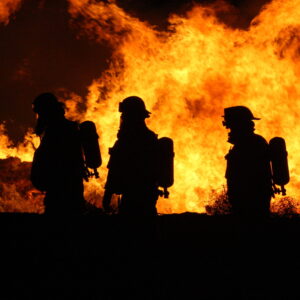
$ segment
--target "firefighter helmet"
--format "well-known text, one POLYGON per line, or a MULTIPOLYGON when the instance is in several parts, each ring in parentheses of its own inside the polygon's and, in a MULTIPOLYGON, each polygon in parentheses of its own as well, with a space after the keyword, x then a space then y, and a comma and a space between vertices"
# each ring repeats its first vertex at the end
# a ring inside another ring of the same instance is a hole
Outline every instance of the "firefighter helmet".
POLYGON ((139 97, 135 96, 131 96, 126 98, 121 102, 119 104, 119 112, 120 112, 125 115, 134 117, 138 117, 147 118, 150 116, 150 112, 146 110, 145 104, 143 100, 139 97))
POLYGON ((64 104, 58 101, 55 95, 51 93, 45 93, 41 94, 35 98, 32 104, 33 108, 33 111, 38 114, 44 114, 56 112, 64 112, 64 104))
POLYGON ((233 122, 236 123, 247 121, 257 120, 261 120, 258 118, 254 117, 250 109, 244 106, 232 106, 234 107, 229 107, 224 109, 224 115, 221 117, 224 117, 224 121, 222 125, 227 126, 233 122))

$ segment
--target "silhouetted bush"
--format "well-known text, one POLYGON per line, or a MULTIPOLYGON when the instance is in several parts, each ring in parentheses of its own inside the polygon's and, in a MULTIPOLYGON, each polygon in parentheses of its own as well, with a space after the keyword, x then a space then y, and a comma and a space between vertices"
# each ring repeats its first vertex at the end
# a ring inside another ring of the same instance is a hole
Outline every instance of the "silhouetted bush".
POLYGON ((227 193, 226 189, 224 187, 221 191, 213 190, 212 190, 210 195, 209 204, 205 206, 206 212, 209 215, 223 215, 230 214, 231 212, 231 205, 228 200, 227 193))
POLYGON ((298 215, 297 210, 297 206, 295 201, 296 200, 291 197, 285 197, 278 199, 277 200, 271 203, 271 211, 273 215, 283 217, 292 217, 298 215))
MULTIPOLYGON (((209 204, 205 206, 206 212, 209 215, 226 215, 232 212, 230 203, 229 203, 225 187, 220 191, 212 190, 210 195, 209 204)), ((291 217, 298 216, 297 207, 297 203, 294 198, 290 197, 283 197, 271 202, 270 210, 272 215, 278 217, 286 217, 290 218, 291 217)))

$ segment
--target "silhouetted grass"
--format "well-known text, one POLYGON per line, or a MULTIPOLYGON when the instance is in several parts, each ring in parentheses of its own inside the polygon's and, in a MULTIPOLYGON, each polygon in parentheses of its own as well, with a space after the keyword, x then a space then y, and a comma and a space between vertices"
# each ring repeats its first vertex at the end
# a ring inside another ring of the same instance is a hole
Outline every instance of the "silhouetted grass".
POLYGON ((297 206, 295 201, 296 200, 291 197, 285 197, 278 199, 277 200, 271 203, 271 210, 273 215, 281 217, 293 217, 298 216, 297 210, 297 206))
POLYGON ((211 191, 210 200, 210 204, 206 205, 205 208, 208 215, 215 215, 213 216, 222 215, 226 215, 231 213, 231 205, 228 200, 227 193, 226 189, 223 187, 224 188, 220 191, 214 190, 211 191))
MULTIPOLYGON (((232 213, 231 205, 228 200, 228 199, 225 187, 221 191, 213 190, 211 192, 210 199, 210 203, 205 206, 206 212, 207 214, 212 216, 227 215, 232 213)), ((279 217, 289 217, 287 218, 295 217, 299 215, 297 211, 297 203, 295 199, 291 197, 281 197, 283 198, 276 197, 275 201, 271 201, 271 206, 270 208, 272 216, 279 217)))

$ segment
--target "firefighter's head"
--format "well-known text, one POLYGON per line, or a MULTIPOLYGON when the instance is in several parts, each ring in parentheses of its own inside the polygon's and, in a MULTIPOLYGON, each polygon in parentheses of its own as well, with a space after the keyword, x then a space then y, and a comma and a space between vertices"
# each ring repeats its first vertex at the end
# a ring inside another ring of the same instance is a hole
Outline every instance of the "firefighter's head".
POLYGON ((233 106, 235 107, 224 108, 224 116, 223 126, 230 130, 228 134, 228 142, 232 144, 236 144, 244 141, 248 136, 253 134, 255 127, 253 120, 259 120, 258 118, 254 117, 251 111, 247 107, 241 106, 233 106))
POLYGON ((65 111, 63 103, 59 102, 55 96, 51 93, 43 93, 36 97, 33 102, 32 105, 33 110, 38 116, 35 132, 36 134, 41 135, 49 125, 54 123, 64 118, 65 111))
POLYGON ((52 117, 64 115, 64 104, 58 101, 55 95, 51 93, 43 93, 36 97, 32 103, 33 111, 39 115, 39 117, 47 118, 52 117))
POLYGON ((250 109, 244 106, 232 106, 234 107, 229 107, 224 109, 224 114, 223 119, 224 117, 223 125, 227 128, 240 127, 244 125, 244 124, 248 124, 253 123, 253 120, 261 120, 258 118, 254 117, 250 109))
POLYGON ((121 102, 119 104, 119 110, 122 114, 122 118, 128 119, 143 120, 149 117, 150 116, 150 112, 146 110, 145 104, 143 100, 140 98, 136 96, 131 96, 126 98, 121 102))

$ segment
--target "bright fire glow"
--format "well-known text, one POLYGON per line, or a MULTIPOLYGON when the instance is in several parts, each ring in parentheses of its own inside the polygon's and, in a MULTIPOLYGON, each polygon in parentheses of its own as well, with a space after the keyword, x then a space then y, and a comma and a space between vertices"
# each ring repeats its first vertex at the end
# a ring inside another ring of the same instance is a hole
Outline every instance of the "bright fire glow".
MULTIPOLYGON (((100 136, 101 149, 104 163, 100 171, 101 179, 92 181, 86 185, 86 193, 89 201, 100 204, 107 171, 108 149, 115 141, 119 123, 118 103, 127 96, 136 95, 144 99, 148 110, 152 113, 147 125, 161 137, 168 136, 174 140, 175 148, 175 184, 170 190, 170 199, 160 199, 158 203, 159 213, 177 213, 187 211, 204 212, 211 191, 221 189, 224 184, 225 162, 224 155, 228 152, 227 133, 221 123, 224 107, 239 105, 247 105, 260 120, 256 122, 256 132, 262 135, 268 140, 275 136, 284 137, 288 148, 291 180, 287 187, 288 195, 300 200, 300 176, 296 170, 300 170, 300 117, 300 9, 300 0, 275 0, 263 9, 248 30, 233 29, 218 21, 212 9, 196 6, 184 16, 173 15, 169 19, 170 25, 167 31, 161 32, 144 22, 127 14, 112 1, 95 3, 87 0, 70 0, 69 12, 73 18, 81 17, 82 30, 93 39, 109 42, 113 50, 110 68, 90 85, 87 97, 87 110, 85 115, 76 115, 81 120, 92 120, 96 123, 100 136)), ((12 155, 21 156, 17 150, 12 155)))

